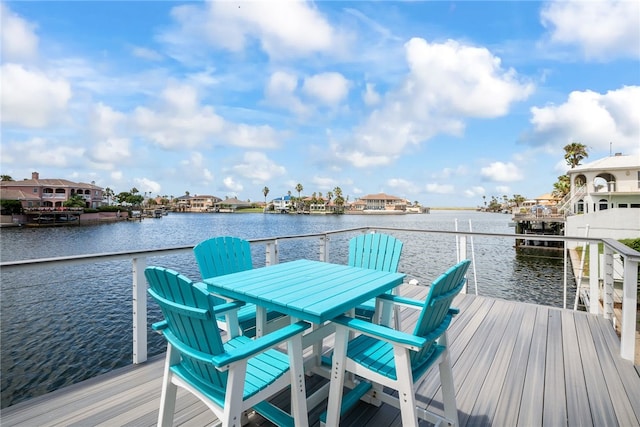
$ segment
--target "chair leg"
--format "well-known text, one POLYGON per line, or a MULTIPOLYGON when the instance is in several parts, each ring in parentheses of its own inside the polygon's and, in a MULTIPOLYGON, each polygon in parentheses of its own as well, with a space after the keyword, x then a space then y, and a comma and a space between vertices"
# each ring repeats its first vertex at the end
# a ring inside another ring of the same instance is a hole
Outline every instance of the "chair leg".
POLYGON ((308 415, 306 397, 306 393, 303 355, 302 340, 302 335, 297 335, 290 340, 288 350, 290 366, 291 384, 291 414, 294 421, 294 425, 300 427, 308 427, 308 415))
POLYGON ((168 343, 167 348, 167 353, 165 362, 162 387, 158 420, 158 426, 163 427, 167 427, 172 426, 175 409, 176 396, 177 392, 177 386, 172 381, 172 374, 170 368, 173 364, 178 363, 180 357, 177 351, 174 351, 172 346, 168 343))
POLYGON ((222 422, 223 426, 237 426, 241 425, 243 408, 243 392, 246 375, 247 363, 245 359, 244 361, 236 364, 228 373, 223 414, 220 421, 222 422))
POLYGON ((408 349, 395 346, 394 351, 395 364, 396 366, 398 399, 401 413, 402 427, 418 427, 418 419, 413 379, 412 375, 410 357, 408 349))
POLYGON ((331 377, 330 390, 327 407, 326 426, 337 426, 339 425, 345 374, 346 353, 350 331, 346 328, 340 326, 336 326, 335 345, 331 370, 331 377))
POLYGON ((459 424, 457 407, 455 393, 455 389, 453 379, 453 375, 448 350, 447 348, 441 356, 441 361, 439 364, 439 370, 442 388, 442 392, 444 409, 444 414, 447 419, 451 421, 454 426, 458 426, 459 424))

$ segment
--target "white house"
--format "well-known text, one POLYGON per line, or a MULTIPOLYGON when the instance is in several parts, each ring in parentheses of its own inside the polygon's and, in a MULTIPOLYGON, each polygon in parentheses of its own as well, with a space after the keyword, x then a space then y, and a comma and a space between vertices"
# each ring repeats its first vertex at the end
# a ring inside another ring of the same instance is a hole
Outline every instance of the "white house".
POLYGON ((275 211, 288 211, 292 205, 291 196, 287 195, 287 196, 280 197, 272 200, 272 203, 275 211))
POLYGON ((570 179, 571 189, 569 202, 571 215, 566 217, 565 236, 581 237, 586 236, 588 226, 588 237, 622 239, 640 237, 640 154, 630 155, 618 154, 604 158, 570 169, 567 173, 570 179))

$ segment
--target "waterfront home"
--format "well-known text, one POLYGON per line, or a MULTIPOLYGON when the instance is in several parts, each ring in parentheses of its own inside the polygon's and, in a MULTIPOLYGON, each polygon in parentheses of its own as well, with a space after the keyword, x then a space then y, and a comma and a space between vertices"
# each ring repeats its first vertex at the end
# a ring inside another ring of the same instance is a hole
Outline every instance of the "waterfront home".
POLYGON ((177 210, 181 212, 204 212, 213 211, 216 203, 220 202, 223 200, 218 197, 210 195, 193 195, 195 196, 186 195, 175 198, 174 201, 177 210))
POLYGON ((59 208, 63 207, 65 202, 75 196, 79 196, 84 199, 86 208, 97 208, 103 204, 103 189, 93 183, 83 183, 75 182, 63 179, 41 179, 38 172, 33 172, 31 179, 26 179, 19 181, 0 181, 0 200, 17 200, 21 202, 23 208, 27 209, 32 208, 59 208))
POLYGON ((567 173, 570 179, 571 189, 565 205, 569 213, 566 219, 565 234, 569 236, 583 236, 588 233, 589 237, 597 237, 619 239, 640 237, 640 154, 630 155, 623 155, 619 153, 570 169, 567 173))
POLYGON ((270 202, 272 203, 274 207, 274 211, 279 212, 288 212, 292 206, 292 202, 290 194, 286 196, 284 196, 277 198, 274 199, 270 202))
POLYGON ((214 210, 218 212, 233 212, 237 210, 237 209, 248 208, 252 206, 251 202, 247 201, 240 200, 236 198, 226 198, 226 199, 219 201, 214 204, 214 210))
POLYGON ((405 211, 407 206, 407 201, 399 197, 382 193, 378 193, 376 194, 370 194, 359 198, 352 206, 354 210, 398 210, 405 211))

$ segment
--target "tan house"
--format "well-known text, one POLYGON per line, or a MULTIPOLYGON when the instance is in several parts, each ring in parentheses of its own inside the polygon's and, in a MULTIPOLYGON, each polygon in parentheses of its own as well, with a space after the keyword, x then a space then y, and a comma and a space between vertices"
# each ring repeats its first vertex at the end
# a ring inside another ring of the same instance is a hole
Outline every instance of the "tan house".
POLYGON ((253 205, 247 201, 243 201, 236 198, 226 198, 215 203, 214 207, 215 211, 224 212, 232 212, 238 209, 249 208, 253 205))
POLYGON ((51 208, 59 208, 63 207, 64 203, 74 196, 79 196, 84 199, 86 208, 97 208, 103 204, 103 189, 93 183, 78 183, 63 179, 40 179, 38 172, 32 172, 32 179, 25 179, 21 181, 0 181, 0 199, 5 200, 20 200, 24 209, 51 208))
POLYGON ((379 193, 377 194, 371 194, 360 198, 352 204, 353 210, 400 210, 405 211, 407 207, 407 202, 405 199, 383 193, 379 193))

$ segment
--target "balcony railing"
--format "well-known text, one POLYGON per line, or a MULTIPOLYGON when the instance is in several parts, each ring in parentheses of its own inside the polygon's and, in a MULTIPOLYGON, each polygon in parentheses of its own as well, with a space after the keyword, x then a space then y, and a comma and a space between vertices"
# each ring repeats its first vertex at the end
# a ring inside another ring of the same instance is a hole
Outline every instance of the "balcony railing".
MULTIPOLYGON (((456 250, 458 259, 474 257, 468 248, 473 248, 473 238, 505 238, 531 240, 588 242, 590 258, 589 271, 589 293, 600 298, 590 298, 589 312, 600 315, 614 323, 614 254, 620 257, 623 263, 622 282, 622 314, 620 322, 621 340, 620 353, 623 358, 633 361, 635 353, 635 339, 637 319, 638 267, 640 260, 640 253, 612 239, 575 238, 560 236, 546 236, 471 232, 370 227, 331 231, 323 233, 279 237, 250 240, 252 247, 264 246, 265 265, 272 265, 279 262, 280 254, 280 246, 286 242, 315 242, 321 262, 329 260, 332 239, 347 233, 380 231, 416 234, 433 234, 450 235, 456 238, 456 250), (604 257, 598 257, 598 243, 604 245, 604 257), (599 282, 600 271, 604 271, 602 283, 599 282), (603 266, 598 262, 599 258, 603 258, 603 266)), ((97 254, 7 262, 0 263, 0 268, 5 272, 49 269, 55 266, 83 265, 125 260, 131 261, 132 281, 133 317, 132 321, 133 335, 133 363, 141 363, 147 359, 147 285, 144 274, 148 258, 164 257, 179 254, 191 254, 193 246, 181 246, 168 248, 97 254)), ((567 280, 566 250, 563 282, 566 308, 567 280)), ((496 281, 502 280, 497 276, 496 281)))

